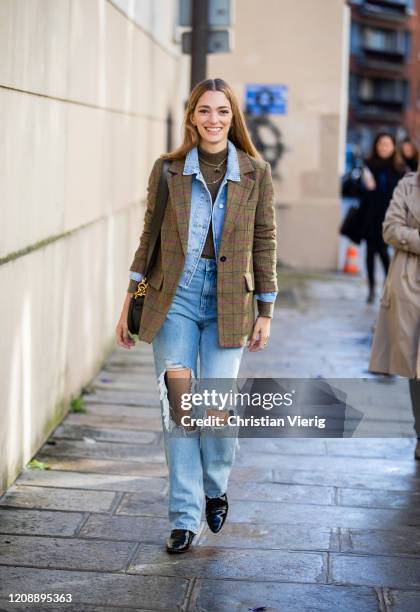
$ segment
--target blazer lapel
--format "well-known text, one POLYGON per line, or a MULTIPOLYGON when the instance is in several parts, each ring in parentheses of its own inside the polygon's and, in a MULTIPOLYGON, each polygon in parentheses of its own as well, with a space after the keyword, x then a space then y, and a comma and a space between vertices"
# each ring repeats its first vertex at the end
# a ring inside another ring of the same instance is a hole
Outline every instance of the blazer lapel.
POLYGON ((183 175, 184 160, 174 160, 169 167, 168 184, 170 198, 176 215, 178 230, 184 255, 187 256, 188 236, 189 222, 191 206, 192 180, 192 175, 183 175))
POLYGON ((240 171, 240 182, 228 180, 226 211, 220 245, 220 249, 222 249, 229 236, 236 224, 237 219, 243 206, 248 199, 255 185, 255 179, 251 175, 255 170, 247 154, 237 148, 240 171))

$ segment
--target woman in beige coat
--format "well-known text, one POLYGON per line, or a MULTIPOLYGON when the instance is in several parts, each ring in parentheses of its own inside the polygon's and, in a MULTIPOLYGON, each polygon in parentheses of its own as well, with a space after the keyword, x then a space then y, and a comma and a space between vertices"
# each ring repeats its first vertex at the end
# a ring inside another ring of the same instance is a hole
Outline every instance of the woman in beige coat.
POLYGON ((374 373, 396 374, 410 379, 410 391, 415 422, 414 426, 417 437, 415 458, 420 460, 420 178, 419 173, 408 173, 399 182, 394 191, 383 225, 383 237, 385 242, 393 246, 395 250, 386 280, 382 297, 377 325, 375 331, 369 368, 374 373))

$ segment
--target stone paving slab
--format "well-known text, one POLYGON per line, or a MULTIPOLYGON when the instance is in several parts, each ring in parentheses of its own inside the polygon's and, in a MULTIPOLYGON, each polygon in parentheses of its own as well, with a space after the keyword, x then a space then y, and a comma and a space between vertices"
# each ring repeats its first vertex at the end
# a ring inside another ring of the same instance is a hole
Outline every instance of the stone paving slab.
MULTIPOLYGON (((107 364, 94 376, 90 382, 90 385, 100 384, 105 386, 110 385, 110 389, 113 384, 118 383, 118 384, 125 383, 129 385, 133 383, 149 389, 154 386, 157 387, 155 377, 150 375, 155 371, 153 365, 145 363, 141 366, 125 367, 124 369, 118 368, 113 368, 117 371, 113 372, 107 364), (149 377, 145 377, 146 371, 149 377)), ((132 388, 137 389, 140 387, 136 386, 132 388)), ((132 387, 122 387, 125 388, 130 388, 132 387)))
POLYGON ((105 373, 121 373, 132 376, 138 376, 139 378, 143 378, 146 373, 148 375, 155 372, 153 361, 150 357, 152 352, 149 348, 145 354, 140 353, 141 347, 137 345, 133 356, 120 356, 117 352, 117 348, 103 365, 102 371, 105 373))
POLYGON ((333 487, 286 484, 244 482, 240 483, 232 482, 229 488, 229 499, 238 500, 284 502, 320 504, 330 505, 334 503, 335 493, 333 487))
POLYGON ((236 462, 233 466, 231 473, 230 482, 232 484, 236 482, 240 483, 247 482, 271 482, 273 478, 273 470, 269 468, 260 467, 256 468, 250 466, 246 467, 240 467, 236 462))
POLYGON ((118 515, 137 516, 166 517, 168 513, 168 501, 166 497, 160 496, 160 498, 155 497, 155 499, 146 499, 142 496, 135 494, 125 494, 118 506, 115 513, 118 515))
POLYGON ((0 598, 7 598, 9 593, 71 593, 74 603, 102 606, 133 607, 137 609, 140 602, 143 610, 169 610, 173 612, 182 604, 185 598, 189 581, 178 577, 156 576, 147 576, 107 573, 40 569, 20 567, 1 567, 0 598))
POLYGON ((168 473, 166 463, 152 463, 147 461, 139 462, 116 460, 97 459, 81 457, 55 457, 43 455, 42 452, 36 456, 36 459, 44 463, 50 470, 65 470, 103 474, 115 474, 150 477, 166 477, 168 473))
POLYGON ((274 470, 281 467, 281 465, 289 465, 296 469, 308 470, 308 469, 333 471, 338 473, 342 471, 348 472, 351 471, 379 474, 384 473, 393 473, 403 475, 414 475, 413 466, 413 459, 404 461, 392 459, 345 457, 320 456, 312 455, 303 456, 295 454, 279 454, 279 456, 262 452, 263 446, 262 442, 261 451, 257 453, 246 453, 244 450, 237 458, 238 466, 245 467, 263 467, 274 470))
POLYGON ((150 354, 152 350, 152 345, 148 343, 137 343, 135 349, 131 349, 128 351, 117 345, 107 361, 105 367, 111 366, 116 367, 125 366, 128 362, 134 367, 141 367, 146 361, 149 366, 153 363, 150 360, 150 354))
POLYGON ((160 434, 144 431, 130 429, 108 428, 97 428, 85 425, 74 425, 66 423, 57 428, 54 432, 53 439, 61 439, 82 440, 86 437, 97 441, 116 442, 132 444, 152 444, 157 443, 160 439, 160 434))
POLYGON ((225 549, 195 546, 193 554, 185 555, 180 559, 175 555, 168 555, 161 546, 142 544, 126 572, 145 575, 160 575, 184 577, 219 578, 235 578, 243 580, 254 579, 272 581, 289 581, 309 583, 324 583, 326 579, 326 557, 325 553, 307 552, 293 552, 278 550, 225 549))
POLYGON ((129 354, 127 354, 120 352, 120 347, 116 345, 115 349, 108 359, 103 365, 103 371, 125 371, 130 370, 141 375, 145 368, 149 369, 154 372, 154 364, 150 357, 152 350, 152 346, 145 346, 145 352, 140 343, 137 343, 135 350, 131 349, 129 354))
POLYGON ((151 543, 162 544, 166 539, 170 531, 169 521, 167 517, 145 516, 114 516, 95 514, 91 514, 86 522, 78 534, 78 537, 95 538, 113 540, 123 540, 128 541, 132 540, 144 543, 151 543))
POLYGON ((357 489, 340 488, 338 491, 338 504, 345 506, 354 506, 372 508, 408 508, 410 512, 420 514, 420 490, 416 492, 412 491, 361 490, 357 489))
POLYGON ((72 490, 57 488, 26 486, 12 485, 0 499, 0 507, 5 506, 27 508, 37 508, 49 510, 61 510, 65 509, 69 511, 108 512, 110 511, 116 497, 116 493, 103 491, 92 491, 72 490))
POLYGON ((153 362, 150 358, 152 347, 145 347, 145 352, 143 349, 138 343, 134 351, 134 360, 132 355, 126 355, 118 352, 120 347, 115 347, 112 357, 104 363, 100 372, 106 376, 108 372, 116 371, 117 372, 122 372, 125 376, 129 372, 131 377, 131 372, 133 372, 141 378, 143 377, 145 371, 155 371, 153 362))
POLYGON ((279 525, 284 523, 309 524, 325 527, 370 528, 391 529, 396 526, 403 525, 420 525, 420 514, 413 515, 405 511, 399 510, 361 508, 338 506, 317 506, 309 504, 278 503, 272 502, 252 502, 236 501, 229 510, 229 520, 233 522, 255 522, 279 525))
POLYGON ((227 522, 219 534, 214 534, 206 527, 199 539, 199 545, 221 548, 281 549, 319 551, 339 551, 339 545, 338 530, 311 526, 290 524, 282 524, 280 528, 274 529, 265 523, 231 523, 227 522))
POLYGON ((73 471, 39 470, 26 470, 19 477, 16 482, 17 485, 26 485, 97 490, 126 492, 131 491, 143 496, 153 495, 153 496, 166 494, 168 486, 167 480, 162 478, 140 477, 107 474, 107 475, 84 473, 73 471))
POLYGON ((50 536, 58 535, 63 536, 70 536, 74 534, 79 526, 84 516, 83 513, 39 510, 29 510, 13 508, 0 508, 0 533, 5 534, 49 535, 50 536))
POLYGON ((154 376, 154 372, 152 368, 145 368, 143 365, 143 370, 140 374, 136 374, 129 371, 109 372, 105 372, 100 376, 94 378, 89 385, 88 393, 109 392, 119 392, 124 391, 158 395, 158 386, 154 376))
POLYGON ((374 529, 370 530, 366 529, 341 529, 340 538, 341 544, 340 548, 341 552, 351 552, 368 554, 391 555, 418 555, 420 550, 420 529, 412 527, 401 527, 394 529, 374 529))
MULTIPOLYGON (((291 483, 296 484, 304 484, 366 489, 372 490, 405 491, 420 490, 420 478, 415 478, 411 475, 400 475, 391 473, 387 474, 373 472, 369 473, 340 472, 313 470, 275 469, 272 473, 272 481, 285 484, 291 483)), ((268 480, 270 471, 267 471, 267 478, 268 480)))
POLYGON ((414 438, 391 438, 381 439, 371 438, 367 441, 366 439, 354 438, 355 439, 329 440, 326 441, 326 450, 328 455, 337 456, 368 457, 391 458, 399 458, 407 460, 411 460, 414 452, 415 442, 414 438))
POLYGON ((239 438, 239 447, 238 456, 240 457, 242 453, 247 454, 252 453, 252 454, 261 452, 262 449, 265 454, 280 454, 294 455, 294 454, 307 456, 308 455, 319 455, 324 456, 327 454, 326 447, 326 443, 324 439, 292 438, 275 438, 271 439, 259 438, 246 438, 248 439, 239 438))
POLYGON ((388 612, 418 612, 420 608, 420 592, 410 591, 402 591, 387 589, 385 597, 388 612))
POLYGON ((155 390, 147 392, 129 391, 116 391, 99 389, 94 393, 84 394, 83 399, 86 404, 93 403, 113 404, 114 405, 119 403, 123 405, 137 407, 144 406, 159 407, 160 403, 158 394, 155 390))
POLYGON ((226 580, 216 580, 198 579, 194 587, 188 610, 190 612, 223 612, 244 611, 257 609, 280 612, 373 612, 378 610, 378 598, 374 589, 361 587, 337 587, 324 585, 296 584, 273 582, 261 582, 226 580))
MULTIPOLYGON (((66 418, 66 424, 73 426, 92 427, 96 429, 106 429, 117 428, 120 430, 129 430, 148 431, 161 432, 161 416, 151 417, 142 416, 137 418, 120 416, 116 414, 112 416, 87 414, 76 414, 69 414, 66 418)), ((148 409, 150 412, 152 409, 148 409)))
POLYGON ((398 557, 397 563, 395 557, 385 556, 365 556, 338 554, 331 553, 330 560, 330 582, 351 585, 361 585, 384 586, 391 588, 410 589, 420 589, 420 558, 398 557))
POLYGON ((112 572, 124 570, 137 545, 135 542, 101 541, 72 538, 55 538, 38 536, 12 535, 0 535, 0 565, 6 565, 45 568, 105 571, 112 572))
POLYGON ((114 417, 120 418, 122 422, 126 419, 131 419, 135 420, 145 418, 160 417, 160 408, 152 406, 153 407, 147 406, 143 402, 141 406, 107 403, 98 404, 94 402, 92 402, 86 405, 86 412, 82 413, 69 413, 66 419, 65 424, 70 417, 84 417, 89 415, 104 418, 109 417, 116 418, 114 417))
POLYGON ((122 444, 114 442, 103 442, 99 441, 93 444, 76 440, 57 440, 54 445, 45 444, 40 451, 44 456, 70 456, 112 459, 123 459, 131 461, 144 461, 161 463, 165 461, 163 446, 159 448, 155 446, 136 444, 122 444))
MULTIPOLYGON (((348 423, 352 423, 356 429, 357 439, 363 439, 369 441, 381 438, 394 440, 396 436, 399 440, 409 439, 413 440, 413 419, 411 414, 402 423, 401 420, 395 421, 394 418, 382 418, 384 415, 378 412, 378 416, 372 419, 364 418, 362 422, 358 424, 349 419, 348 423), (371 438, 373 434, 376 438, 371 438)), ((375 449, 371 454, 367 452, 367 456, 379 456, 375 449)), ((384 456, 394 456, 396 455, 392 452, 384 456)), ((414 455, 414 446, 413 451, 410 455, 414 455)))

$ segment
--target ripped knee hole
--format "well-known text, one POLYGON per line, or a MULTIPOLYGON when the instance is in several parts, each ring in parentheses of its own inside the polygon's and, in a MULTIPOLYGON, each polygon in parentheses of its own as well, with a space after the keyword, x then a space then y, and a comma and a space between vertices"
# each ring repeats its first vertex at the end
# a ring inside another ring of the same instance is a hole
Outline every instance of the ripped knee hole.
POLYGON ((163 382, 167 392, 163 398, 164 419, 168 429, 172 429, 170 421, 172 420, 175 425, 183 427, 187 431, 191 431, 197 428, 184 426, 181 421, 182 417, 189 413, 190 409, 186 409, 182 403, 183 394, 191 394, 192 378, 192 370, 179 364, 170 364, 163 374, 163 382))

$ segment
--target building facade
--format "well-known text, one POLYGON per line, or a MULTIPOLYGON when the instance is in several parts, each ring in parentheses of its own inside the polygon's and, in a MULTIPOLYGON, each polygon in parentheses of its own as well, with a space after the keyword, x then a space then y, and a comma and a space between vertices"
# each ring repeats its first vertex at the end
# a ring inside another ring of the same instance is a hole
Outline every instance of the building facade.
POLYGON ((247 115, 252 132, 257 132, 259 144, 266 158, 272 162, 276 193, 279 260, 286 265, 315 269, 336 269, 338 260, 338 229, 340 218, 340 176, 343 170, 347 114, 349 10, 344 0, 265 0, 263 7, 253 0, 237 1, 234 29, 234 46, 232 54, 209 55, 208 76, 223 78, 233 86, 243 109, 252 108, 248 95, 254 85, 265 85, 268 93, 272 88, 277 88, 280 99, 271 112, 259 116, 247 115))
POLYGON ((367 153, 376 132, 383 129, 390 131, 398 139, 408 135, 420 145, 420 39, 419 18, 420 0, 350 0, 351 14, 351 28, 348 142, 360 145, 363 151, 367 153))

